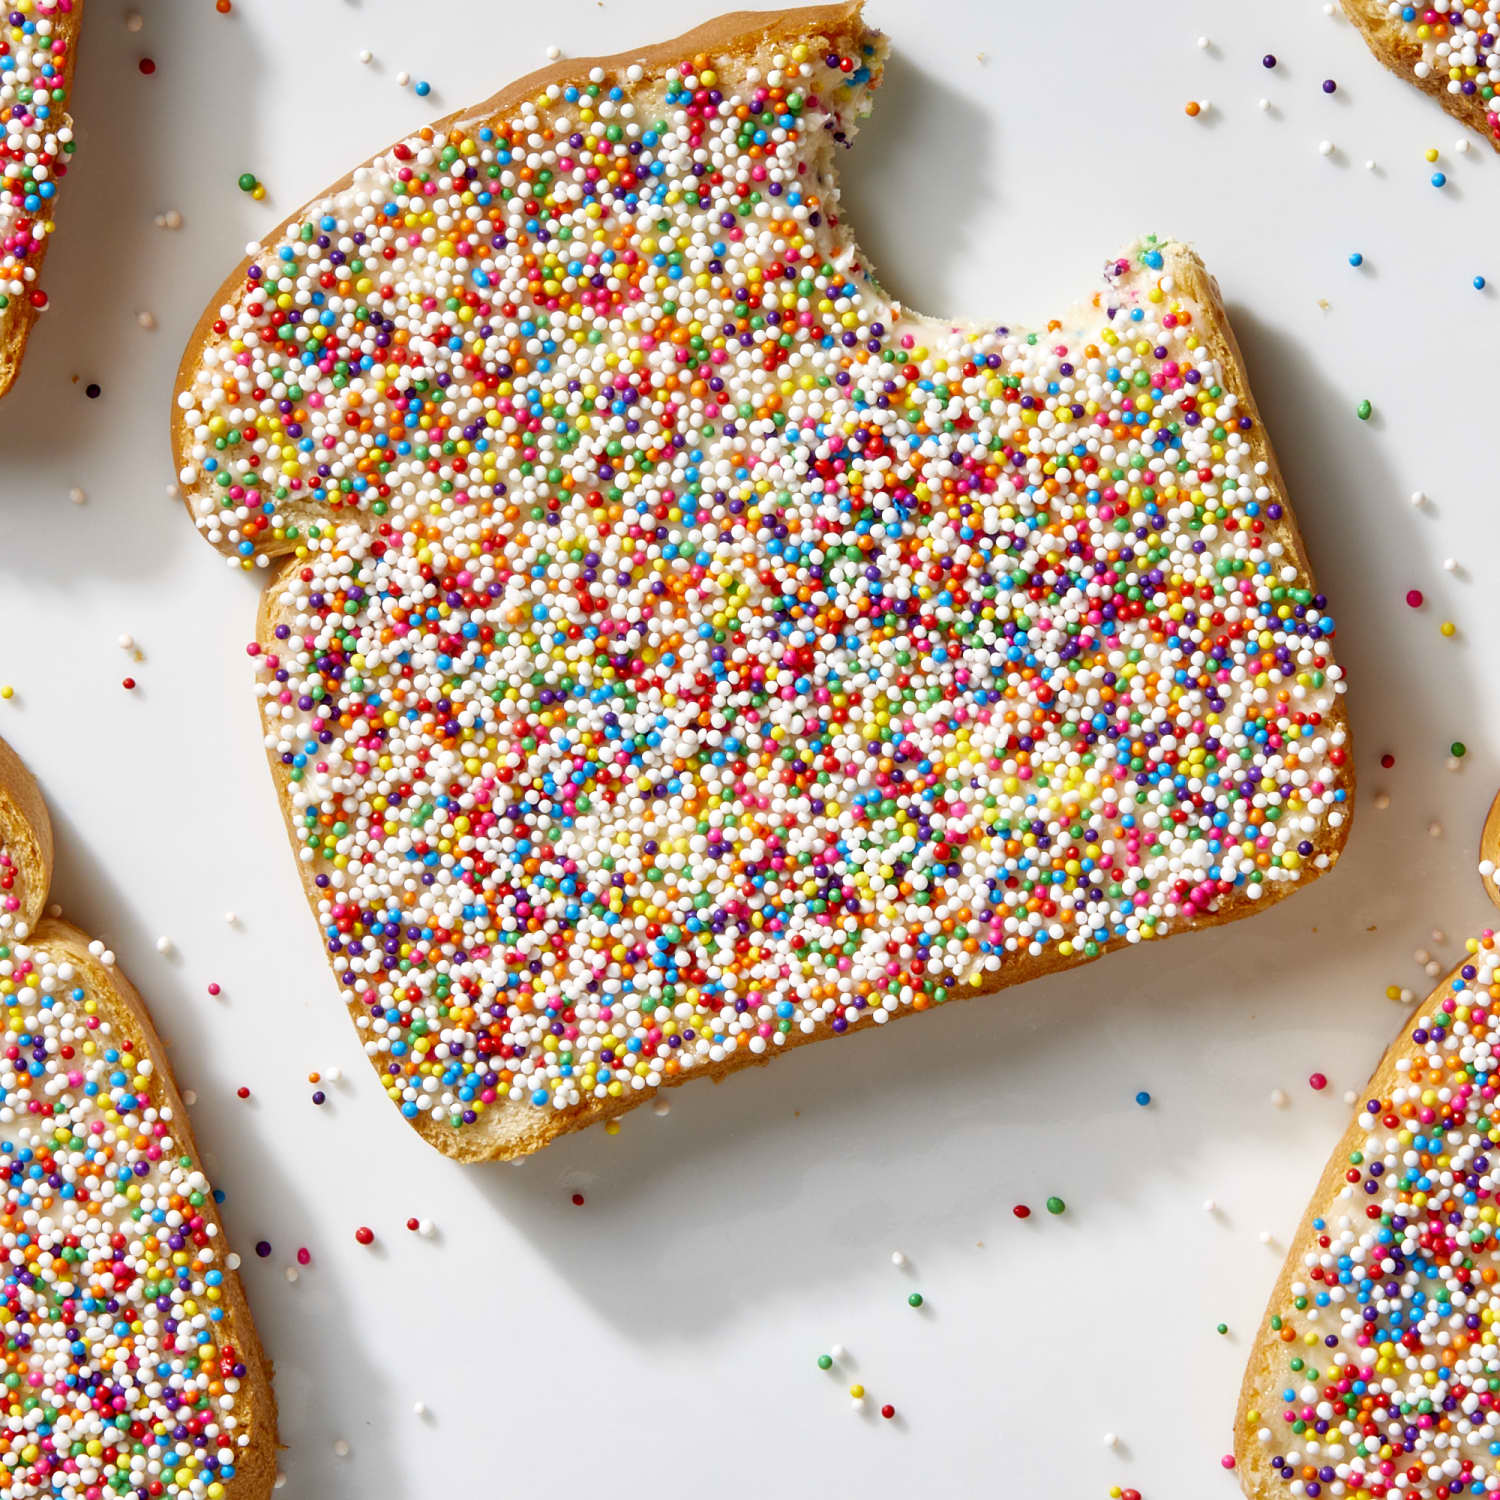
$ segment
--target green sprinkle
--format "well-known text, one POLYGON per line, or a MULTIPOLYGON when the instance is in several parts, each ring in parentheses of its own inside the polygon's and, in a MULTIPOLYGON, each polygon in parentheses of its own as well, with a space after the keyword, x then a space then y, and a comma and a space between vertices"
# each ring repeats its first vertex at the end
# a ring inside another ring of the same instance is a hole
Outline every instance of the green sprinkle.
POLYGON ((1060 1215, 1065 1211, 1066 1207, 1064 1200, 1056 1196, 1050 1196, 1046 1202, 1046 1208, 1049 1213, 1055 1215, 1060 1215))
POLYGON ((1455 741, 1450 746, 1450 754, 1456 758, 1461 758, 1465 756, 1467 752, 1467 747, 1463 742, 1455 741))
POLYGON ((1221 1322, 1216 1327, 1216 1332, 1221 1336, 1227 1335, 1228 1331, 1228 1325, 1221 1322))
POLYGON ((1372 403, 1368 400, 1362 400, 1359 404, 1356 410, 1356 414, 1359 419, 1365 421, 1371 417, 1373 410, 1372 403))
POLYGON ((924 1299, 922 1293, 912 1292, 907 1299, 910 1306, 914 1308, 919 1308, 924 1304, 924 1299))
POLYGON ((247 172, 240 175, 238 179, 238 186, 241 191, 248 193, 253 191, 257 185, 257 177, 252 173, 247 172))
POLYGON ((826 1370, 830 1369, 833 1363, 831 1356, 825 1353, 818 1356, 817 1361, 818 1367, 822 1370, 826 1370))

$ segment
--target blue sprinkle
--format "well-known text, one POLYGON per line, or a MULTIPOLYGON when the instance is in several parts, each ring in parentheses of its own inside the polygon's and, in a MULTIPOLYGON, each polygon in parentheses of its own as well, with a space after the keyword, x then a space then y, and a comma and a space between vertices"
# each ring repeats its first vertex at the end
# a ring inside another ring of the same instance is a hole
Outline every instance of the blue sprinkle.
POLYGON ((1357 268, 1363 264, 1363 255, 1357 251, 1349 255, 1348 260, 1349 266, 1357 268))
POLYGON ((1486 286, 1486 278, 1481 275, 1473 278, 1473 287, 1477 290, 1483 291, 1486 286))
POLYGON ((1150 1104, 1151 1100, 1151 1096, 1148 1091, 1142 1090, 1135 1094, 1135 1102, 1140 1106, 1144 1107, 1150 1104))
POLYGON ((1431 184, 1436 188, 1441 188, 1445 186, 1446 182, 1446 175, 1441 172, 1435 172, 1431 178, 1431 184))
POLYGON ((415 85, 415 92, 418 96, 423 97, 427 96, 431 91, 431 86, 429 82, 425 80, 419 80, 415 85))

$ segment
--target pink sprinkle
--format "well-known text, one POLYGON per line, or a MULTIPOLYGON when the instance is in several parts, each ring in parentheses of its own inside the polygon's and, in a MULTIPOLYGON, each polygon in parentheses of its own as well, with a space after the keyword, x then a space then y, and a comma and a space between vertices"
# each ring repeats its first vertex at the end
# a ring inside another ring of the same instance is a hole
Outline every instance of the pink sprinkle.
POLYGON ((311 1259, 310 1250, 305 1247, 300 1247, 296 1253, 296 1258, 299 1264, 305 1266, 309 1264, 311 1259))
POLYGON ((1424 602, 1424 597, 1421 590, 1413 589, 1408 591, 1405 597, 1407 605, 1414 609, 1421 607, 1424 602))
POLYGON ((221 989, 218 983, 214 982, 210 982, 207 987, 208 995, 216 997, 221 993, 221 989))
POLYGON ((1310 1075, 1308 1082, 1314 1090, 1321 1090, 1326 1087, 1328 1081, 1325 1075, 1320 1072, 1315 1072, 1310 1075))
POLYGON ((1226 1454, 1221 1460, 1221 1466, 1227 1470, 1233 1470, 1236 1466, 1236 1460, 1232 1454, 1226 1454))

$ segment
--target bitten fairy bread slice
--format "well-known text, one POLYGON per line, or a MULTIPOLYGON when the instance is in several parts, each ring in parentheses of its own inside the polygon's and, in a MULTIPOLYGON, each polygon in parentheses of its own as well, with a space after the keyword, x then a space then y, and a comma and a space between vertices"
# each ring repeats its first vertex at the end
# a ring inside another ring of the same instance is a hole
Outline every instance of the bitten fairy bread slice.
POLYGON ((1457 0, 1437 0, 1431 4, 1411 4, 1401 0, 1342 0, 1343 8, 1381 62, 1439 100, 1449 113, 1500 149, 1500 113, 1494 96, 1500 85, 1500 5, 1490 3, 1468 6, 1457 0))
POLYGON ((68 109, 84 0, 12 0, 0 10, 0 397, 8 391, 18 372, 31 329, 50 301, 40 282, 41 268, 55 227, 53 217, 61 184, 74 148, 72 122, 68 109))
MULTIPOLYGON (((1377 1066, 1353 1122, 1331 1157, 1290 1248, 1247 1367, 1236 1420, 1235 1451, 1245 1492, 1255 1500, 1286 1496, 1426 1499, 1500 1493, 1500 1045, 1500 936, 1488 930, 1467 945, 1468 958, 1426 998, 1377 1066)), ((1500 858, 1499 797, 1483 830, 1481 874, 1497 906, 1496 863, 1500 858)))
POLYGON ((98 1500, 111 1496, 263 1500, 275 1482, 276 1417, 270 1367, 261 1349, 161 1041, 141 1000, 105 949, 65 921, 42 915, 51 867, 52 834, 38 788, 9 747, 0 741, 0 1167, 0 1375, 0 1494, 98 1500))
POLYGON ((1109 262, 1093 298, 1036 331, 926 317, 896 304, 875 281, 841 209, 835 167, 878 87, 888 44, 850 5, 726 17, 660 48, 556 65, 395 144, 271 232, 215 295, 183 357, 171 430, 184 498, 200 530, 239 570, 267 570, 253 657, 276 790, 339 988, 390 1100, 429 1141, 462 1160, 518 1156, 693 1077, 709 1076, 1267 906, 1329 869, 1344 845, 1353 785, 1332 620, 1314 579, 1217 290, 1195 253, 1154 236, 1109 262))

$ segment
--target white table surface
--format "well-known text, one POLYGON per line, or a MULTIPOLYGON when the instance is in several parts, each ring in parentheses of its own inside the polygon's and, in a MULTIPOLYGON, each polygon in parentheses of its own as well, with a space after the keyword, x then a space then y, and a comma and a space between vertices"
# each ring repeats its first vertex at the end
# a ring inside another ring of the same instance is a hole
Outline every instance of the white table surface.
POLYGON ((41 777, 60 837, 54 893, 70 917, 111 942, 169 1039, 277 1374, 287 1494, 329 1500, 611 1492, 620 1496, 1099 1496, 1132 1485, 1148 1500, 1199 1500, 1237 1492, 1221 1469, 1243 1360, 1289 1233, 1369 1069, 1408 1011, 1384 998, 1388 984, 1430 988, 1414 949, 1451 961, 1492 915, 1474 873, 1477 830, 1496 782, 1500 700, 1488 689, 1500 616, 1500 540, 1490 351, 1500 319, 1500 160, 1392 74, 1314 0, 1071 0, 869 0, 896 49, 875 114, 843 167, 847 206, 891 291, 931 311, 1035 322, 1094 288, 1103 259, 1146 230, 1193 240, 1222 285, 1338 626, 1362 794, 1348 853, 1336 873, 1257 919, 1134 953, 670 1097, 671 1113, 569 1138, 522 1167, 459 1168, 424 1147, 379 1092, 337 996, 304 905, 264 764, 247 661, 256 585, 222 565, 171 498, 167 422, 172 377, 187 329, 247 241, 393 136, 543 63, 547 46, 601 53, 664 38, 708 16, 704 0, 234 0, 136 0, 146 24, 131 33, 122 0, 91 0, 75 97, 81 139, 45 279, 55 300, 0 417, 0 685, 0 729, 41 777), (901 1420, 852 1416, 842 1387, 857 1378, 901 1420), (305 1075, 333 1065, 345 1078, 317 1110, 305 1075), (838 1379, 814 1364, 836 1342, 854 1361, 838 1379), (427 101, 395 83, 400 69, 433 82, 427 101), (270 188, 260 204, 235 187, 248 169, 270 188), (1427 147, 1440 148, 1449 186, 1432 188, 1427 147), (304 1244, 313 1260, 294 1285, 284 1273, 304 1244))

